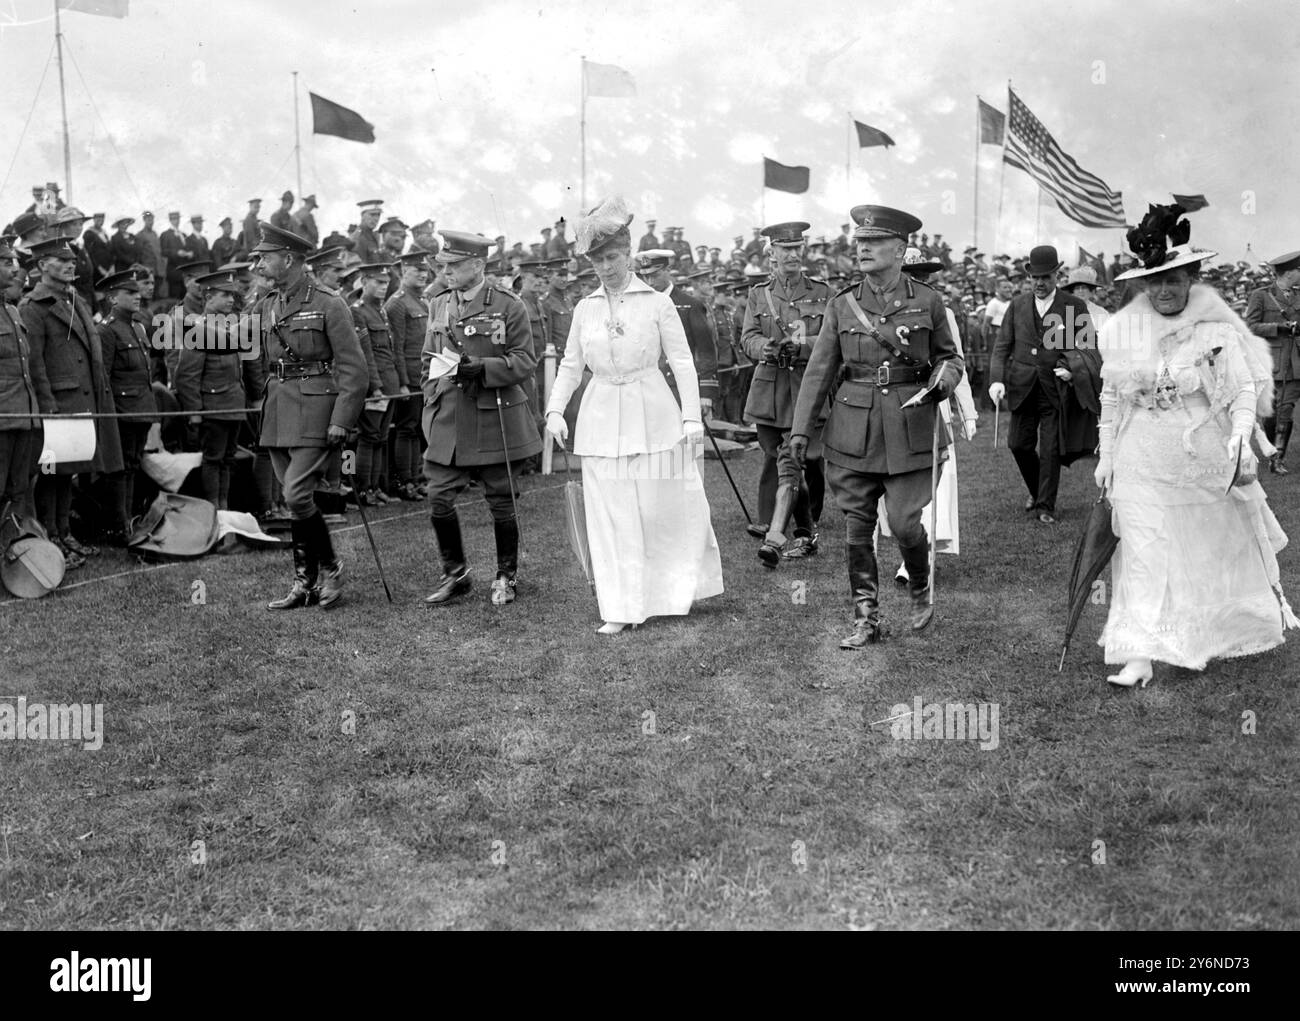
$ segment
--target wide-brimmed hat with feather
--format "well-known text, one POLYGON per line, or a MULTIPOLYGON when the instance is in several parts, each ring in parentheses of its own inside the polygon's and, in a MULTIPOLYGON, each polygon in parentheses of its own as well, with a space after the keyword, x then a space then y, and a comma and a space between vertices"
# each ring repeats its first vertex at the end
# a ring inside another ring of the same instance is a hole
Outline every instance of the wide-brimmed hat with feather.
POLYGON ((1129 230, 1126 237, 1129 248, 1139 261, 1139 265, 1117 276, 1116 281, 1135 279, 1165 272, 1176 268, 1194 265, 1216 256, 1216 252, 1194 248, 1190 243, 1190 223, 1185 219, 1180 219, 1186 211, 1180 204, 1167 205, 1150 205, 1149 210, 1139 225, 1129 230))
POLYGON ((628 212, 625 201, 619 196, 611 196, 589 211, 577 224, 574 245, 575 254, 591 256, 623 235, 630 247, 630 233, 628 228, 634 217, 628 212))

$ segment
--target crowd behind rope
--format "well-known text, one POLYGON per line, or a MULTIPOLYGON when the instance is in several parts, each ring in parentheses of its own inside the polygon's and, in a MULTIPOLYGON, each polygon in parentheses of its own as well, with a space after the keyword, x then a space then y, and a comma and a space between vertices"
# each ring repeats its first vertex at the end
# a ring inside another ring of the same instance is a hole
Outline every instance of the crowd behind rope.
MULTIPOLYGON (((316 498, 330 524, 342 521, 349 501, 370 504, 426 499, 420 419, 420 357, 432 298, 448 289, 437 226, 431 218, 409 225, 374 198, 358 201, 356 222, 324 235, 315 222, 316 197, 283 193, 277 209, 264 218, 261 199, 251 199, 240 222, 226 215, 210 237, 203 216, 169 210, 162 230, 151 210, 113 219, 63 204, 56 184, 33 187, 33 203, 6 226, 0 244, 0 282, 6 308, 0 320, 0 416, 0 504, 34 511, 72 570, 105 545, 123 545, 153 486, 139 471, 148 449, 202 455, 194 490, 220 507, 244 509, 271 523, 287 517, 267 452, 259 448, 257 409, 272 365, 260 358, 160 347, 154 339, 162 321, 178 331, 208 318, 253 313, 272 287, 254 255, 263 221, 308 240, 316 251, 307 259, 313 279, 345 296, 366 355, 370 398, 357 435, 346 446, 355 453, 355 489, 344 480, 339 451, 316 498), (120 415, 96 420, 97 450, 93 461, 39 471, 43 414, 82 412, 120 415)), ((740 423, 754 366, 740 342, 747 291, 770 278, 772 248, 759 228, 722 246, 692 245, 676 228, 648 220, 634 235, 640 273, 659 277, 655 288, 686 295, 702 309, 700 337, 691 337, 706 415, 740 423)), ((537 370, 528 397, 541 432, 547 358, 562 359, 576 301, 599 286, 593 271, 575 254, 562 218, 528 242, 496 237, 487 266, 487 286, 516 294, 527 309, 537 370)), ((914 234, 908 244, 941 267, 930 280, 956 318, 973 393, 987 406, 989 356, 1011 298, 1029 288, 1024 259, 966 247, 959 256, 940 235, 914 234)), ((1101 312, 1115 312, 1130 297, 1115 278, 1135 260, 1101 253, 1084 265, 1060 271, 1058 284, 1101 312)), ((837 290, 859 280, 850 223, 835 235, 811 236, 801 255, 804 272, 837 290)), ((1250 294, 1280 285, 1286 267, 1225 263, 1202 269, 1201 280, 1215 287, 1238 313, 1249 316, 1250 294)), ((1282 317, 1269 341, 1297 331, 1293 318, 1282 317)))

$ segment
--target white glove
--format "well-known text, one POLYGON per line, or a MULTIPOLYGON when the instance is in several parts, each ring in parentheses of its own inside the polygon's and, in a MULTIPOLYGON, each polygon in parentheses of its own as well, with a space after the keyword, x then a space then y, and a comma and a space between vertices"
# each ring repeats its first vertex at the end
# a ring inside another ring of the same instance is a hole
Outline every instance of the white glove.
POLYGON ((683 420, 683 431, 685 442, 691 446, 702 446, 704 438, 704 430, 701 423, 693 420, 683 420))
POLYGON ((703 397, 699 399, 699 405, 702 417, 706 418, 711 415, 713 404, 712 399, 703 397))
POLYGON ((1055 376, 1059 379, 1065 382, 1069 382, 1072 378, 1072 374, 1069 369, 1062 367, 1058 367, 1053 370, 1055 376))
POLYGON ((1113 488, 1113 479, 1114 475, 1113 462, 1109 455, 1104 455, 1099 458, 1097 467, 1094 473, 1094 479, 1097 486, 1105 492, 1109 493, 1113 488))
POLYGON ((546 415, 546 432, 555 439, 559 446, 563 448, 568 435, 568 427, 563 415, 557 412, 551 412, 546 415))
POLYGON ((1005 385, 1000 382, 994 382, 989 386, 988 395, 995 405, 999 405, 1005 396, 1006 390, 1005 385))
POLYGON ((977 421, 974 417, 962 420, 962 433, 965 440, 972 441, 975 437, 977 429, 977 421))

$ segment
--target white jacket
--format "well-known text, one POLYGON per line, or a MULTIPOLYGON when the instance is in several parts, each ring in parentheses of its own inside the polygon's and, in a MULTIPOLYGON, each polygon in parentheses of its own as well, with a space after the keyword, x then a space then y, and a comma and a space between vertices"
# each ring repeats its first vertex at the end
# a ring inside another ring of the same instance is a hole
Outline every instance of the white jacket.
POLYGON ((603 285, 576 305, 565 351, 546 410, 562 414, 581 381, 584 364, 594 374, 581 401, 574 454, 609 457, 669 450, 683 439, 683 419, 701 421, 696 370, 679 315, 671 299, 633 276, 616 309, 623 331, 619 336, 611 328, 610 304, 603 285), (680 411, 659 365, 660 355, 665 356, 677 381, 683 404, 680 411))

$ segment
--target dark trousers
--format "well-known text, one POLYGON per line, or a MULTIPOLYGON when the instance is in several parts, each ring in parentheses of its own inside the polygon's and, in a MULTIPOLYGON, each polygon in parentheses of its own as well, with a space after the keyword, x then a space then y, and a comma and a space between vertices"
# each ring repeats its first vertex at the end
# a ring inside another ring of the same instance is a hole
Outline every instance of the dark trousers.
POLYGON ((1060 450, 1059 446, 1061 405, 1045 392, 1041 381, 1036 381, 1023 403, 1011 413, 1008 444, 1030 495, 1035 498, 1035 509, 1040 512, 1054 513, 1059 485, 1060 469, 1060 450))
POLYGON ((231 477, 233 473, 237 448, 237 434, 242 421, 210 418, 205 418, 200 426, 200 445, 202 458, 200 472, 205 499, 215 504, 218 509, 228 509, 228 499, 231 477))
POLYGON ((36 488, 36 500, 39 519, 52 539, 58 537, 66 537, 70 532, 70 520, 72 497, 73 475, 41 474, 38 478, 36 488))
MULTIPOLYGON (((514 513, 509 474, 505 463, 468 466, 445 465, 425 460, 424 474, 428 484, 431 514, 435 518, 445 518, 454 514, 456 497, 474 480, 481 484, 493 521, 500 522, 514 520, 514 513)), ((524 462, 511 462, 510 470, 517 476, 524 462)))
POLYGON ((392 422, 394 461, 390 466, 390 481, 400 484, 421 482, 423 478, 423 454, 425 442, 421 426, 421 415, 424 402, 418 389, 413 396, 394 401, 392 422))
POLYGON ((880 498, 884 497, 889 529, 902 550, 926 545, 926 535, 922 520, 922 512, 930 500, 932 471, 928 468, 892 475, 859 472, 826 462, 826 478, 839 508, 846 516, 846 536, 850 545, 874 545, 880 498))
POLYGON ((397 402, 391 400, 383 411, 363 410, 358 422, 359 431, 356 456, 356 482, 359 489, 363 492, 380 486, 386 469, 387 441, 397 402))
POLYGON ((0 430, 0 508, 10 501, 14 502, 14 510, 21 514, 32 514, 31 484, 43 442, 43 429, 0 430))
MULTIPOLYGON (((756 428, 761 449, 768 458, 775 460, 778 486, 794 487, 796 491, 793 513, 796 535, 811 535, 813 523, 810 512, 809 492, 799 465, 792 455, 788 444, 789 430, 759 423, 756 428)), ((815 444, 817 448, 815 455, 820 453, 820 435, 810 438, 810 448, 815 444)), ((771 510, 769 513, 769 522, 773 528, 784 530, 786 523, 770 521, 771 510)), ((763 498, 761 493, 762 481, 760 479, 760 515, 762 511, 763 498)))
POLYGON ((339 447, 273 447, 268 449, 275 474, 282 487, 284 501, 293 520, 306 520, 316 515, 315 491, 324 479, 332 464, 339 464, 339 447))
POLYGON ((114 527, 122 531, 126 531, 134 514, 134 483, 139 470, 145 445, 150 427, 148 423, 129 420, 119 420, 118 427, 123 457, 123 471, 110 475, 108 482, 111 504, 110 510, 115 516, 114 527))

